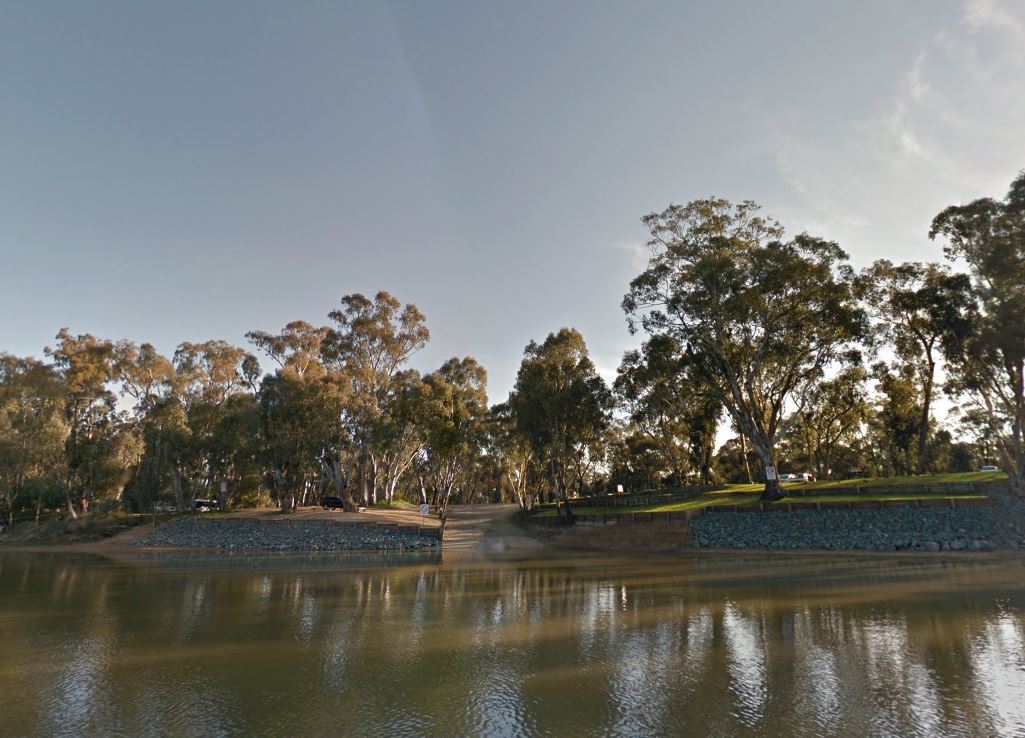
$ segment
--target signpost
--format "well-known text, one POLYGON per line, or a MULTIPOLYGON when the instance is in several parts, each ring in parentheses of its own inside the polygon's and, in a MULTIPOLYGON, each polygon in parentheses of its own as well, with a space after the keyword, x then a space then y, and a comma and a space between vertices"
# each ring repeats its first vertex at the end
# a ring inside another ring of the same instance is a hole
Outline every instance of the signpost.
POLYGON ((777 478, 776 467, 772 466, 765 467, 766 475, 766 479, 770 481, 776 480, 777 478))
POLYGON ((429 513, 429 505, 426 503, 422 503, 419 508, 422 518, 426 518, 429 513))

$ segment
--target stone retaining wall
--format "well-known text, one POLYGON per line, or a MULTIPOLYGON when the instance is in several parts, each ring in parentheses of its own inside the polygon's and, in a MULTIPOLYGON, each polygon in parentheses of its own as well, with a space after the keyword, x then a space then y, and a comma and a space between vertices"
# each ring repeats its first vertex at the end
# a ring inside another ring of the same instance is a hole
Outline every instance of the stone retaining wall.
MULTIPOLYGON (((1004 498, 969 498, 965 499, 923 499, 907 501, 885 501, 798 503, 768 503, 744 506, 724 505, 674 512, 609 513, 602 515, 574 515, 574 523, 584 526, 603 526, 623 524, 672 523, 679 525, 679 535, 691 545, 708 548, 924 550, 986 550, 994 548, 1025 548, 1025 511, 1022 506, 1004 498)), ((533 517, 531 523, 543 526, 559 526, 561 521, 556 517, 533 517)))

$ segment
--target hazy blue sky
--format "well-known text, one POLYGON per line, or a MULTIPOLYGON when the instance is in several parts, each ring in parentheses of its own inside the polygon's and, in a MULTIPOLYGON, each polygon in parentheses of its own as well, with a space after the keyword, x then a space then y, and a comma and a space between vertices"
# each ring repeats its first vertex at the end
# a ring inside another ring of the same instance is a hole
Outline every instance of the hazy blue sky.
POLYGON ((839 241, 860 267, 879 257, 933 259, 941 254, 925 237, 931 217, 948 203, 1003 193, 1025 161, 1025 3, 1017 0, 893 0, 770 2, 314 2, 57 2, 1 0, 0 25, 0 350, 37 356, 61 326, 113 338, 147 339, 169 354, 180 341, 221 338, 242 344, 249 329, 276 330, 292 318, 321 323, 343 293, 387 290, 424 310, 434 339, 415 363, 430 370, 452 355, 474 354, 490 370, 492 400, 505 397, 526 343, 566 324, 578 327, 607 376, 635 340, 627 334, 619 302, 641 265, 642 214, 711 194, 758 200, 793 232, 805 230, 839 241))

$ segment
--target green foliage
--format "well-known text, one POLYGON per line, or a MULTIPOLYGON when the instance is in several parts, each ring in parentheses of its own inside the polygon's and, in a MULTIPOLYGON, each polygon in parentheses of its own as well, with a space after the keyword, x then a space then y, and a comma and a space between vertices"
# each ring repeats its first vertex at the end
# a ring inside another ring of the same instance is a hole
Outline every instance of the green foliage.
POLYGON ((534 455, 544 461, 549 488, 555 498, 566 499, 570 489, 581 487, 595 464, 604 454, 613 396, 594 367, 581 334, 573 328, 563 328, 550 334, 542 344, 531 342, 526 348, 508 404, 518 430, 531 446, 534 455))
MULTIPOLYGON (((651 335, 671 338, 688 357, 742 433, 748 437, 765 466, 776 466, 776 447, 797 420, 786 411, 790 407, 804 408, 828 366, 844 359, 851 346, 865 331, 865 318, 855 299, 854 276, 844 252, 835 244, 803 233, 788 241, 779 222, 759 216, 757 204, 747 201, 735 205, 723 199, 707 199, 670 207, 642 219, 650 233, 652 255, 645 271, 632 281, 623 303, 631 330, 641 328, 651 335)), ((766 497, 778 496, 778 486, 766 481, 766 497)))
POLYGON ((947 257, 967 262, 971 274, 973 303, 969 318, 970 330, 948 343, 945 350, 952 391, 966 394, 988 423, 1015 493, 1025 496, 1025 323, 1021 320, 1025 312, 1025 171, 1012 182, 1004 201, 985 198, 945 209, 933 221, 929 237, 944 237, 947 257))
POLYGON ((899 361, 912 368, 916 376, 921 404, 916 430, 917 456, 915 467, 918 473, 924 473, 928 466, 927 449, 936 370, 941 347, 957 345, 970 331, 971 286, 967 275, 951 273, 948 268, 935 264, 907 263, 896 265, 881 259, 863 274, 863 283, 866 297, 876 318, 875 337, 892 347, 899 361))
MULTIPOLYGON (((636 449, 639 453, 656 452, 662 461, 657 477, 667 477, 671 483, 683 483, 693 476, 698 483, 706 484, 710 482, 712 454, 719 417, 722 411, 721 402, 705 384, 694 363, 671 336, 658 335, 645 342, 640 351, 630 351, 625 354, 614 386, 617 396, 629 414, 630 432, 625 449, 636 449)), ((651 465, 642 461, 641 466, 651 465)))

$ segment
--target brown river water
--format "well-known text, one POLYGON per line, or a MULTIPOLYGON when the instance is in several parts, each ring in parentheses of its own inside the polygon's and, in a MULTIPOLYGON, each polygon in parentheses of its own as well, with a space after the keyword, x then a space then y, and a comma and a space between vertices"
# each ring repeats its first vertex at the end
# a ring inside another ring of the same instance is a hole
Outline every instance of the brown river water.
POLYGON ((532 558, 408 556, 168 556, 111 560, 87 554, 0 552, 0 736, 1025 736, 1025 558, 969 555, 955 558, 703 554, 681 558, 594 556, 543 552, 532 558))

